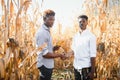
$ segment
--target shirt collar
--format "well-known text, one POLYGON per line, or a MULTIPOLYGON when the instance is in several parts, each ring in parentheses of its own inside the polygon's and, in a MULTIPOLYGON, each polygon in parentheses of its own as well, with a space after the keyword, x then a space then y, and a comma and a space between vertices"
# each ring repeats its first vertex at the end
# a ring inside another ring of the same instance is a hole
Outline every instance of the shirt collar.
POLYGON ((50 28, 49 28, 44 24, 41 26, 46 30, 50 32, 50 28))
POLYGON ((89 31, 88 29, 83 30, 85 31, 79 32, 81 35, 87 34, 89 31))

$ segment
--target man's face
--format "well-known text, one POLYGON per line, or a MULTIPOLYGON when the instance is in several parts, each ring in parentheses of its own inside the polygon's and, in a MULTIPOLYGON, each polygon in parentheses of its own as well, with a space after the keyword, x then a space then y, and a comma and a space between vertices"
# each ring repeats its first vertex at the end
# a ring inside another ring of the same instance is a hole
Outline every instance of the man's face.
POLYGON ((48 16, 50 17, 46 17, 46 19, 44 21, 48 27, 52 27, 54 23, 55 19, 55 17, 53 16, 48 16))
POLYGON ((79 28, 80 26, 81 30, 85 30, 87 26, 88 22, 85 18, 80 18, 78 19, 79 23, 79 28))

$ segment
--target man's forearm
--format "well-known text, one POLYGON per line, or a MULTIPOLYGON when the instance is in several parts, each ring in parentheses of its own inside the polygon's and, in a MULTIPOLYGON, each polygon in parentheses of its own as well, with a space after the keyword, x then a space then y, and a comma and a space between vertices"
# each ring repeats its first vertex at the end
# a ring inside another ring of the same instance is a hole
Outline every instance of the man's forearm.
POLYGON ((95 57, 91 57, 91 72, 95 72, 95 60, 96 58, 95 57))
POLYGON ((61 54, 56 54, 48 52, 46 55, 43 55, 44 58, 56 58, 61 57, 61 54))

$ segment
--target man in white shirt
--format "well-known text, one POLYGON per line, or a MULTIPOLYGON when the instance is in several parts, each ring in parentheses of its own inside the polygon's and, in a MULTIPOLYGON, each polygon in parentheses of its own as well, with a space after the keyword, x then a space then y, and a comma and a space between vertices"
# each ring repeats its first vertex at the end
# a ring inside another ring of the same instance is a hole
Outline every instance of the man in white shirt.
POLYGON ((78 17, 79 25, 80 29, 78 33, 76 33, 76 34, 73 38, 72 44, 71 47, 72 51, 69 53, 72 53, 74 56, 74 62, 73 67, 74 65, 74 70, 75 80, 93 80, 94 76, 95 69, 95 65, 96 49, 96 39, 95 35, 90 32, 87 28, 88 21, 88 17, 85 15, 81 15, 78 17))
POLYGON ((64 60, 65 56, 64 54, 54 54, 54 51, 58 49, 59 47, 57 46, 53 47, 52 42, 52 38, 50 34, 50 29, 53 25, 55 19, 54 15, 55 17, 55 12, 51 10, 46 10, 45 12, 44 10, 43 20, 44 22, 42 26, 38 30, 36 34, 36 47, 38 48, 42 46, 42 45, 46 43, 47 45, 41 52, 39 51, 38 53, 37 66, 41 74, 40 75, 40 80, 51 80, 52 71, 54 67, 54 58, 59 58, 59 56, 62 60, 63 58, 64 60))

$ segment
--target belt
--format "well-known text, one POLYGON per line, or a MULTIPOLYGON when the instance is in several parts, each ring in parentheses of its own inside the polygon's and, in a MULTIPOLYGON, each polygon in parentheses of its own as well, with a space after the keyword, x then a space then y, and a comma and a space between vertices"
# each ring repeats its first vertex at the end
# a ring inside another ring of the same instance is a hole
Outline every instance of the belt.
POLYGON ((85 73, 89 73, 91 67, 88 67, 88 68, 76 69, 79 73, 81 76, 81 80, 83 80, 83 79, 84 75, 83 77, 85 71, 85 73))
POLYGON ((83 70, 84 73, 84 71, 88 71, 86 72, 88 73, 91 67, 88 67, 88 68, 76 69, 81 75, 83 70))

